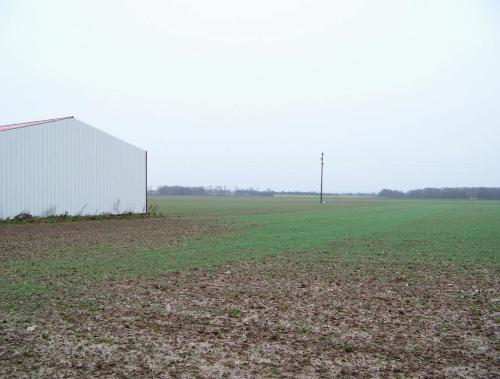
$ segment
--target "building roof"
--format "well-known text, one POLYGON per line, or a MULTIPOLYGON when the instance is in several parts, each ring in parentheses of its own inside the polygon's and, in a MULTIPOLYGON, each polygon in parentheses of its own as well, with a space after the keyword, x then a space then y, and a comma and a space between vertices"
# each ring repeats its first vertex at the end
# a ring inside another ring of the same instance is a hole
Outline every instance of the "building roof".
POLYGON ((53 122, 68 119, 73 118, 73 116, 68 116, 70 117, 65 117, 42 120, 20 123, 4 125, 0 125, 0 132, 15 129, 34 126, 37 125, 53 122))

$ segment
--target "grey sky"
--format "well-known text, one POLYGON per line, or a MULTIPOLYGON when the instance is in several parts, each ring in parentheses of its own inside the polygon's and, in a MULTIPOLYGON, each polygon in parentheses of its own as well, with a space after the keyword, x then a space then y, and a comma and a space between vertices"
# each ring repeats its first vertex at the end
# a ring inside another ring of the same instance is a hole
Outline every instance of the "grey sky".
POLYGON ((18 1, 0 0, 0 124, 71 115, 149 151, 149 184, 219 185, 281 189, 317 190, 320 152, 326 152, 326 190, 331 191, 377 191, 382 188, 407 189, 429 186, 500 186, 500 2, 495 0, 365 1, 224 0, 124 1, 18 1))

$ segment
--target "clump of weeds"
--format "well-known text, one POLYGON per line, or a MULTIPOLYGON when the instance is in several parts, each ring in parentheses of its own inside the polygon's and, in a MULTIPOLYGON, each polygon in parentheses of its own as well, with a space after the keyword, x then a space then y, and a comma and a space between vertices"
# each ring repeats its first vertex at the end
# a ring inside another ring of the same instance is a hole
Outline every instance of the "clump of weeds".
POLYGON ((342 350, 347 353, 349 353, 353 351, 353 346, 348 342, 344 342, 340 344, 341 351, 342 350))
POLYGON ((232 318, 237 318, 241 316, 242 312, 237 308, 230 308, 227 313, 228 313, 228 316, 232 318))

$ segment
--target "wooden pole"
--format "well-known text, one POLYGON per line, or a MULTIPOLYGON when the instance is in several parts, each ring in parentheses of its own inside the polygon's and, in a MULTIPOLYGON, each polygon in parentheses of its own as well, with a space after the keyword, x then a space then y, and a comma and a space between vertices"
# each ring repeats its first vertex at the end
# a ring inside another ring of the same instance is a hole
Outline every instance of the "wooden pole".
POLYGON ((320 197, 320 204, 323 204, 323 176, 324 158, 324 154, 322 151, 321 156, 321 172, 320 197))

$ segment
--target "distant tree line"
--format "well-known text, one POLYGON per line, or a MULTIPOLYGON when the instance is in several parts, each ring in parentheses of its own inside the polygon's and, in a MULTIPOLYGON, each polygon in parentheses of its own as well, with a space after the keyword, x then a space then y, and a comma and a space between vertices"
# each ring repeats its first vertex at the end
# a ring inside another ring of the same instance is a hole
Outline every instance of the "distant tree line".
POLYGON ((231 191, 225 187, 207 187, 197 186, 193 187, 185 186, 173 185, 175 186, 160 186, 156 191, 150 190, 149 193, 153 195, 168 196, 202 196, 213 195, 222 196, 230 194, 231 191))
POLYGON ((209 187, 197 186, 193 187, 176 185, 174 186, 161 186, 156 190, 150 190, 149 195, 170 196, 273 196, 274 192, 268 189, 263 191, 253 188, 241 189, 237 188, 232 190, 224 186, 209 187))
MULTIPOLYGON (((207 187, 199 186, 178 186, 180 185, 168 186, 161 186, 155 190, 149 189, 148 195, 171 196, 255 196, 270 197, 278 195, 299 196, 304 195, 315 196, 319 196, 319 193, 315 191, 274 191, 270 189, 261 190, 253 188, 237 188, 231 189, 224 186, 207 187)), ((459 188, 428 188, 411 190, 406 192, 388 189, 384 189, 378 193, 379 197, 390 198, 437 199, 470 199, 493 200, 500 200, 500 188, 488 187, 461 187, 459 188)), ((324 195, 335 196, 377 196, 373 193, 324 193, 324 195)))
POLYGON ((378 196, 388 198, 402 198, 425 199, 470 199, 493 200, 500 200, 500 188, 488 187, 462 187, 458 188, 428 188, 412 190, 406 192, 388 189, 384 189, 379 192, 378 196))
MULTIPOLYGON (((155 190, 151 189, 148 191, 148 195, 168 196, 260 196, 271 197, 277 195, 290 195, 297 196, 302 195, 319 196, 319 193, 314 191, 274 191, 270 189, 261 190, 250 187, 242 189, 240 188, 230 189, 224 186, 209 187, 197 186, 193 187, 176 185, 172 186, 163 185, 155 190)), ((357 196, 376 196, 376 194, 370 193, 348 193, 344 194, 332 193, 324 193, 324 195, 334 195, 357 196)))

